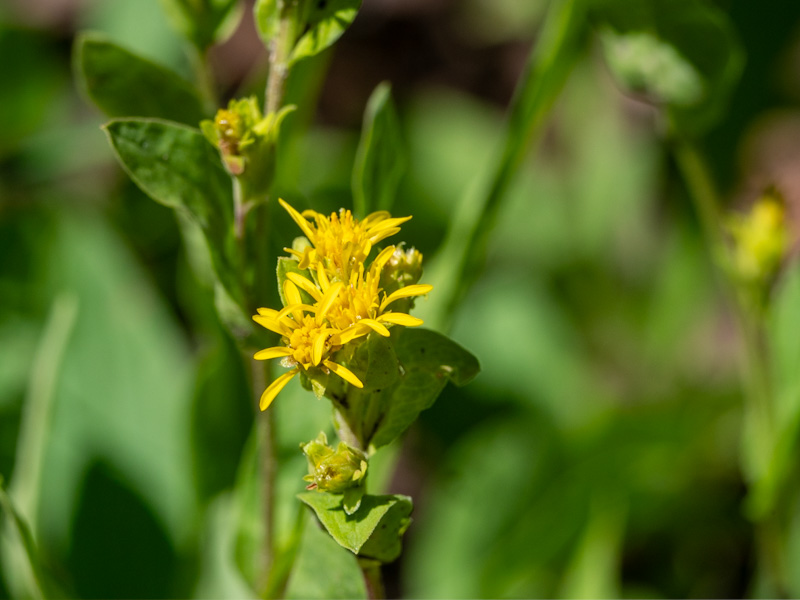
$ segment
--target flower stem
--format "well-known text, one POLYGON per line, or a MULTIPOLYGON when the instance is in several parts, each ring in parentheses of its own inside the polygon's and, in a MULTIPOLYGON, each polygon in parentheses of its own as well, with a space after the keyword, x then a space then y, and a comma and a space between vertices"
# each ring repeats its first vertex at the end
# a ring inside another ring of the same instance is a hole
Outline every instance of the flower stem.
POLYGON ((269 73, 265 95, 265 114, 274 113, 280 109, 283 102, 286 82, 289 72, 288 60, 294 45, 297 31, 298 5, 298 0, 283 0, 280 17, 278 34, 271 42, 269 48, 269 73))
POLYGON ((214 113, 218 107, 219 101, 216 90, 212 71, 210 63, 208 59, 208 49, 202 49, 196 46, 192 45, 189 51, 189 59, 194 73, 194 77, 204 105, 204 109, 210 114, 214 113))
POLYGON ((381 564, 375 561, 367 559, 359 559, 359 565, 362 571, 367 592, 367 597, 371 600, 381 600, 386 598, 381 569, 381 564))
MULTIPOLYGON (((723 233, 720 204, 713 180, 702 156, 693 143, 683 140, 675 143, 674 154, 696 208, 712 257, 725 276, 724 281, 732 299, 733 310, 742 339, 744 353, 743 360, 743 372, 746 389, 745 398, 746 402, 744 415, 743 456, 745 460, 745 477, 751 490, 767 475, 776 433, 773 398, 769 375, 770 367, 764 332, 763 313, 754 309, 748 297, 748 291, 730 273, 727 266, 731 261, 723 233)), ((780 509, 775 507, 756 521, 756 534, 760 565, 768 579, 771 591, 784 596, 788 587, 783 552, 785 546, 780 509)))
POLYGON ((269 578, 275 559, 274 548, 275 514, 275 485, 277 469, 277 451, 275 439, 274 411, 260 411, 258 406, 260 398, 270 379, 269 366, 268 361, 257 361, 250 358, 251 380, 256 412, 260 461, 260 471, 262 490, 262 506, 264 525, 264 541, 262 549, 260 562, 262 566, 261 570, 260 579, 257 583, 257 589, 264 590, 268 589, 269 583, 269 578))

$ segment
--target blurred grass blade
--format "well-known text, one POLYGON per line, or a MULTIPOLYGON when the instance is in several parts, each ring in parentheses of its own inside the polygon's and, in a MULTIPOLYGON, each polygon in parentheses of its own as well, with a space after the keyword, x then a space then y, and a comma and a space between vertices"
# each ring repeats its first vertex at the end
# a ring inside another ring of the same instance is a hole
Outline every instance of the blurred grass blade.
POLYGON ((460 299, 479 275, 490 234, 506 192, 542 123, 564 84, 578 55, 584 14, 583 0, 555 0, 550 7, 541 36, 532 53, 527 67, 518 84, 505 130, 505 137, 500 158, 493 171, 487 189, 470 187, 462 199, 452 220, 442 247, 429 268, 430 281, 437 289, 425 306, 420 306, 420 314, 433 329, 446 328, 460 299))
POLYGON ((617 495, 607 490, 601 490, 593 499, 588 522, 582 538, 575 549, 571 563, 567 568, 560 597, 565 598, 621 598, 619 586, 620 553, 623 533, 625 507, 619 500, 617 495))
POLYGON ((27 395, 20 426, 13 480, 10 489, 10 494, 14 501, 14 507, 4 491, 2 500, 4 508, 11 517, 21 536, 25 553, 13 552, 7 546, 3 548, 3 566, 5 578, 15 595, 23 597, 28 593, 32 584, 45 595, 50 595, 43 578, 43 573, 34 542, 37 532, 37 518, 42 490, 45 450, 50 438, 55 390, 66 349, 75 324, 78 312, 78 299, 75 295, 61 294, 54 301, 34 359, 27 395), (26 573, 32 575, 32 581, 27 578, 26 573))
POLYGON ((394 201, 397 187, 407 167, 407 160, 401 137, 399 120, 391 94, 391 87, 386 81, 376 87, 369 100, 365 111, 361 137, 354 164, 352 180, 353 204, 357 217, 362 218, 376 210, 390 210, 394 201))
POLYGON ((194 86, 173 71, 135 54, 115 44, 100 34, 83 33, 75 42, 73 59, 75 76, 86 95, 108 117, 157 117, 195 126, 205 117, 201 101, 194 86))

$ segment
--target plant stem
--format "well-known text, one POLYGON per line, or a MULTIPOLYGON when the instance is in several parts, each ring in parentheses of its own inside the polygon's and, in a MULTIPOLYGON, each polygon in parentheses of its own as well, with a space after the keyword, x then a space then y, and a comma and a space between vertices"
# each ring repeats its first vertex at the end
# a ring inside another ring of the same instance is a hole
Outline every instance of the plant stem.
POLYGON ((375 561, 367 559, 359 559, 359 563, 364 579, 367 592, 367 597, 371 600, 381 600, 386 598, 381 569, 381 564, 375 561))
POLYGON ((203 102, 205 110, 210 114, 214 113, 218 107, 219 100, 216 90, 213 76, 208 56, 208 49, 202 49, 192 45, 189 54, 190 63, 194 72, 195 81, 200 92, 203 102))
POLYGON ((264 524, 264 544, 262 550, 260 562, 262 566, 261 577, 257 584, 257 589, 266 590, 269 584, 269 577, 275 560, 274 549, 274 535, 275 525, 274 516, 275 496, 274 492, 277 469, 277 451, 275 437, 274 410, 260 411, 258 404, 261 396, 270 378, 268 361, 257 361, 250 358, 251 381, 255 403, 258 435, 260 462, 260 471, 262 490, 262 505, 264 524))
POLYGON ((265 95, 265 114, 277 112, 282 106, 286 82, 289 72, 288 60, 294 45, 297 27, 298 0, 284 0, 281 12, 278 35, 271 41, 269 49, 269 73, 265 95))
MULTIPOLYGON (((770 383, 770 364, 764 337, 762 314, 753 309, 746 290, 730 273, 727 266, 731 262, 723 234, 720 203, 709 169, 696 147, 687 141, 678 141, 673 151, 694 203, 712 256, 725 275, 724 281, 733 300, 732 304, 744 347, 743 367, 746 389, 745 432, 752 437, 744 445, 745 475, 751 489, 766 476, 776 435, 775 417, 773 413, 773 394, 770 383)), ((783 553, 783 529, 778 508, 774 507, 757 521, 756 535, 760 562, 766 573, 773 591, 784 596, 788 588, 783 553)))

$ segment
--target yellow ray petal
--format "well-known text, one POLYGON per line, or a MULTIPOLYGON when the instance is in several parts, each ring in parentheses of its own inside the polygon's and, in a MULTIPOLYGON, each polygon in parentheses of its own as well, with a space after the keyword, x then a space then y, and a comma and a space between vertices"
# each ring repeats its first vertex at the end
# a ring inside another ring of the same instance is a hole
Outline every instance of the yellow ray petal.
POLYGON ((421 295, 429 293, 433 288, 433 286, 426 284, 416 284, 414 285, 406 286, 397 290, 384 299, 381 303, 380 308, 381 313, 389 304, 401 298, 421 295))
POLYGON ((306 219, 292 207, 282 199, 279 199, 279 202, 301 229, 308 239, 313 243, 315 239, 315 233, 306 219))
POLYGON ((316 336, 312 349, 312 364, 315 366, 319 365, 322 359, 325 347, 325 343, 329 335, 332 330, 328 329, 323 329, 316 336))
POLYGON ((322 294, 316 286, 309 280, 298 273, 292 272, 286 273, 286 277, 294 283, 301 289, 311 295, 315 301, 319 302, 322 297, 322 294))
POLYGON ((370 214, 361 221, 362 226, 366 228, 373 226, 378 223, 392 217, 388 211, 377 211, 370 214))
POLYGON ((391 312, 380 315, 377 320, 381 322, 390 323, 410 327, 419 326, 423 324, 423 320, 404 313, 395 313, 391 312))
MULTIPOLYGON (((299 290, 296 285, 288 279, 284 281, 283 289, 286 302, 286 306, 298 306, 302 305, 302 301, 299 290)), ((293 308, 292 313, 295 321, 299 323, 303 321, 303 310, 298 308, 293 308)))
POLYGON ((295 368, 279 377, 270 384, 261 396, 259 405, 262 412, 267 409, 278 394, 294 376, 298 373, 298 369, 295 368))
POLYGON ((282 357, 291 355, 292 351, 288 348, 283 346, 273 347, 265 349, 259 351, 254 354, 254 359, 259 360, 266 360, 274 358, 282 357))
POLYGON ((290 335, 292 330, 297 325, 289 325, 290 319, 284 319, 280 321, 270 317, 259 315, 254 315, 252 318, 255 322, 272 331, 280 335, 290 335))
POLYGON ((389 337, 390 333, 388 329, 376 320, 368 319, 362 319, 358 321, 359 325, 366 326, 375 331, 385 337, 389 337))
POLYGON ((391 245, 382 250, 378 255, 373 261, 370 267, 371 271, 373 269, 380 271, 388 260, 390 259, 395 250, 395 246, 391 245))
POLYGON ((329 360, 324 360, 323 364, 334 373, 349 383, 359 388, 363 388, 363 383, 349 370, 341 365, 340 365, 329 360))
POLYGON ((349 327, 340 333, 333 336, 331 340, 332 344, 338 346, 343 345, 357 338, 368 334, 372 330, 367 326, 362 326, 358 324, 349 327))
POLYGON ((339 293, 344 286, 343 282, 336 282, 329 287, 318 305, 318 309, 316 315, 316 321, 317 325, 321 325, 326 314, 331 308, 337 299, 339 293))
POLYGON ((373 245, 388 237, 392 236, 400 231, 400 227, 392 227, 394 228, 381 229, 370 235, 369 240, 373 245))
POLYGON ((313 306, 305 304, 290 304, 285 307, 277 314, 277 318, 283 319, 289 314, 299 309, 306 312, 316 312, 317 308, 313 306))

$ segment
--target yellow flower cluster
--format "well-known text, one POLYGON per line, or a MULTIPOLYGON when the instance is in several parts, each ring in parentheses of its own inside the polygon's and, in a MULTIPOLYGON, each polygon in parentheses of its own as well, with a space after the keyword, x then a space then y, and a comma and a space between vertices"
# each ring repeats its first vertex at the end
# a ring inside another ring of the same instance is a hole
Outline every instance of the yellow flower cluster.
POLYGON ((406 285, 389 294, 385 293, 380 284, 382 269, 395 253, 402 251, 394 246, 385 247, 366 268, 365 263, 373 247, 379 242, 399 231, 400 225, 412 217, 393 218, 385 211, 372 213, 360 222, 349 211, 343 209, 329 217, 309 210, 301 214, 284 201, 279 200, 311 243, 301 252, 287 248, 298 260, 299 269, 311 272, 310 278, 294 272, 288 272, 282 288, 286 306, 281 311, 261 307, 253 319, 262 326, 281 335, 282 345, 261 350, 253 356, 259 360, 282 358, 282 365, 292 368, 270 384, 261 397, 260 408, 264 411, 288 382, 301 371, 315 369, 336 374, 351 385, 361 388, 364 383, 351 371, 331 358, 345 345, 374 331, 383 336, 389 336, 389 325, 418 326, 423 321, 402 312, 393 312, 389 306, 397 300, 427 294, 433 287, 426 284, 406 285), (313 304, 303 303, 301 290, 313 300, 313 304))

